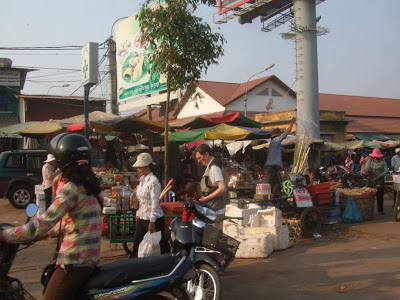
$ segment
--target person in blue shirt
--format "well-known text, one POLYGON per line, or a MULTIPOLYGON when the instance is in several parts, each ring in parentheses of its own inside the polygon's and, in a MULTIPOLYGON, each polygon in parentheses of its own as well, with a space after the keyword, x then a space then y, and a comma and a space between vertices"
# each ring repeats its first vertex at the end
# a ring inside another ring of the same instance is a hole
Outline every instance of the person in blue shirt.
POLYGON ((295 122, 297 118, 293 117, 290 124, 286 130, 283 133, 280 128, 273 128, 271 132, 271 140, 268 153, 266 162, 264 166, 264 171, 268 182, 271 186, 271 192, 275 197, 279 197, 281 193, 281 179, 280 172, 282 168, 282 142, 287 136, 291 131, 295 122))

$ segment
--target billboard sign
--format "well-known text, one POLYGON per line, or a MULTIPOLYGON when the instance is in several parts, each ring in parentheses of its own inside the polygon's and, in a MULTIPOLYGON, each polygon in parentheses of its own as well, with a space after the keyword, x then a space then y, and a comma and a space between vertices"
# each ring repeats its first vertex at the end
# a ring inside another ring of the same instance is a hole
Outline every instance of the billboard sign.
POLYGON ((147 45, 140 42, 141 38, 141 32, 138 20, 135 19, 138 12, 128 18, 118 23, 116 27, 117 73, 118 101, 124 101, 155 92, 166 90, 166 77, 157 73, 148 73, 151 67, 149 59, 152 51, 147 45))
POLYGON ((254 0, 218 0, 218 14, 221 15, 228 12, 233 10, 238 7, 245 4, 246 3, 250 2, 254 2, 254 0))

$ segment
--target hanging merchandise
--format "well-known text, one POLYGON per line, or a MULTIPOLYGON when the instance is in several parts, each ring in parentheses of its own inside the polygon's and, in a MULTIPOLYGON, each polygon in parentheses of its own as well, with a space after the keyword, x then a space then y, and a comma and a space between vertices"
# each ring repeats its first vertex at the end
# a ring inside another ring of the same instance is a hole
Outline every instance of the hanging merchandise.
POLYGON ((107 147, 108 143, 105 137, 105 135, 101 135, 98 141, 98 146, 103 148, 107 147))

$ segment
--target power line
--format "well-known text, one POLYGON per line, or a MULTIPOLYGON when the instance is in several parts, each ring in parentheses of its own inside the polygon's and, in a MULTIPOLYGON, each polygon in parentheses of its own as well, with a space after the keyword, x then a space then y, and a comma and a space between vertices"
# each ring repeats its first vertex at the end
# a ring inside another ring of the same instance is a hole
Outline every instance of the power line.
POLYGON ((79 56, 82 54, 71 54, 53 53, 19 53, 0 53, 0 55, 4 55, 21 56, 46 56, 44 55, 48 56, 52 55, 57 56, 79 56))
MULTIPOLYGON (((29 50, 44 51, 52 51, 56 50, 65 51, 70 51, 70 50, 74 51, 83 50, 81 49, 85 46, 42 46, 38 47, 0 47, 0 50, 12 50, 25 51, 29 50)), ((105 43, 104 42, 100 44, 99 45, 99 49, 107 49, 104 47, 105 43)))
POLYGON ((67 74, 75 73, 80 71, 80 70, 78 71, 73 71, 67 72, 57 73, 45 75, 38 76, 32 77, 30 77, 30 79, 39 78, 53 76, 57 76, 67 74))

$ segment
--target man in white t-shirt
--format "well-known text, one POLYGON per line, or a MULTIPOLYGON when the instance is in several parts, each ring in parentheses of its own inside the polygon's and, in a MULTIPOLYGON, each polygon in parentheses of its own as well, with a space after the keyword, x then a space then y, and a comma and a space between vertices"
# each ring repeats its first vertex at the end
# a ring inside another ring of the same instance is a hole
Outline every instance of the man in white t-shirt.
POLYGON ((214 159, 212 152, 210 148, 207 144, 200 144, 195 150, 196 160, 204 166, 206 167, 206 169, 201 180, 201 187, 203 195, 199 200, 208 204, 213 207, 217 214, 218 215, 223 215, 225 212, 225 208, 228 203, 229 205, 229 197, 227 193, 227 187, 222 171, 222 167, 220 161, 214 159))

